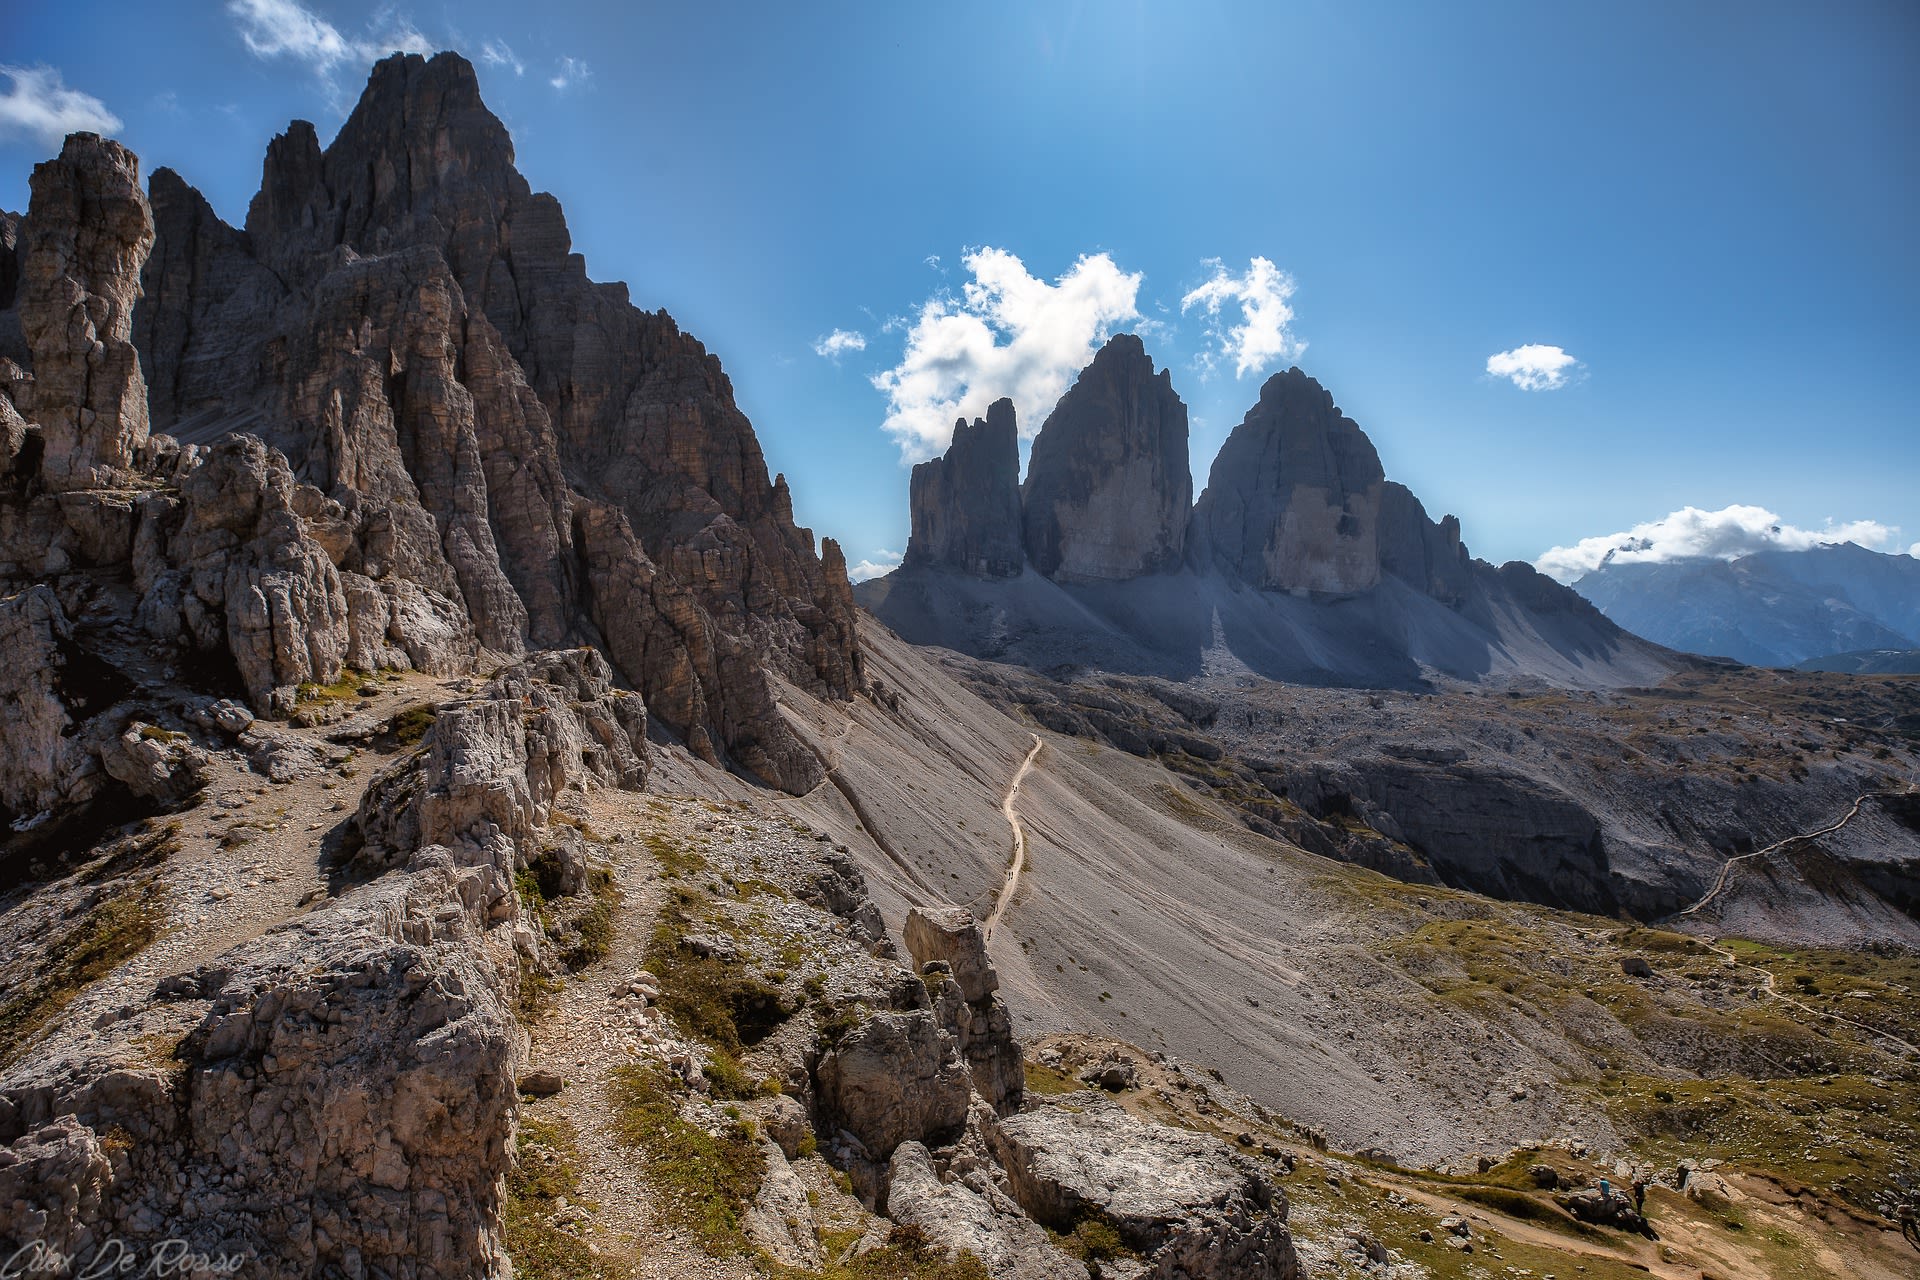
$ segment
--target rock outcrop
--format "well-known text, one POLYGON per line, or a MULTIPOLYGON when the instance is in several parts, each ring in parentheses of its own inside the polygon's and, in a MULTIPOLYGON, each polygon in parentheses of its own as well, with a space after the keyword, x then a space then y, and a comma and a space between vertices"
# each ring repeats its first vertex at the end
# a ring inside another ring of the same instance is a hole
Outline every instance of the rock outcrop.
POLYGON ((859 1141, 870 1159, 885 1161, 903 1141, 943 1144, 958 1137, 967 1120, 973 1080, 953 1037, 945 1031, 935 1012, 922 1010, 877 1013, 845 1036, 823 1056, 815 1072, 822 1108, 831 1129, 844 1129, 859 1141))
MULTIPOLYGON (((524 1037, 513 1016, 522 974, 542 964, 537 935, 523 924, 512 882, 537 847, 566 842, 543 833, 550 815, 589 785, 633 785, 643 777, 644 722, 635 697, 609 688, 610 669, 591 651, 549 654, 501 673, 480 695, 440 712, 429 749, 406 757, 363 805, 357 827, 385 873, 189 972, 161 979, 149 998, 66 1036, 0 1075, 0 1246, 9 1252, 33 1240, 86 1249, 118 1236, 138 1254, 173 1239, 198 1252, 237 1258, 263 1277, 381 1274, 458 1278, 501 1273, 501 1177, 507 1165, 524 1037), (149 1041, 174 1046, 153 1066, 124 1066, 124 1045, 149 1041)), ((224 720, 250 730, 235 707, 224 720)))
POLYGON ((1011 1013, 995 993, 1000 985, 978 922, 966 908, 912 908, 902 933, 915 967, 931 991, 934 1010, 972 1072, 977 1092, 995 1111, 1004 1114, 1020 1106, 1025 1087, 1023 1054, 1013 1034, 1011 1013))
POLYGON ((959 1179, 942 1181, 926 1147, 917 1142, 904 1142, 895 1150, 889 1166, 887 1208, 890 1219, 899 1224, 916 1228, 949 1253, 972 1252, 995 1280, 1083 1280, 1088 1274, 1086 1265, 1064 1255, 1039 1225, 1025 1215, 1015 1203, 989 1180, 977 1179, 979 1188, 959 1179))
POLYGON ((985 1001, 999 988, 999 979, 987 950, 981 929, 970 911, 963 907, 931 908, 915 907, 909 911, 903 930, 903 939, 918 971, 925 973, 928 965, 937 962, 943 964, 963 999, 969 1002, 985 1001))
POLYGON ((951 444, 944 456, 915 465, 911 478, 911 534, 902 564, 950 568, 983 577, 1017 577, 1025 564, 1016 419, 1013 401, 1003 398, 990 405, 985 418, 956 422, 951 444))
POLYGON ((100 784, 98 765, 74 734, 77 724, 69 705, 74 695, 64 688, 71 647, 72 627, 54 591, 43 583, 9 598, 0 598, 0 706, 5 716, 4 733, 0 733, 0 806, 10 818, 29 818, 89 797, 100 784))
POLYGON ((1040 573, 1063 582, 1119 581, 1180 567, 1192 500, 1186 407, 1173 390, 1168 370, 1156 374, 1139 337, 1125 333, 1108 340, 1049 415, 1036 438, 1022 495, 1025 545, 1028 558, 1040 573))
POLYGON ((1287 1225, 1288 1206, 1284 1193, 1253 1165, 1210 1136, 1142 1122, 1111 1103, 1083 1107, 1046 1107, 1001 1120, 988 1128, 989 1141, 1006 1174, 1011 1195, 1034 1220, 1058 1230, 1069 1230, 1086 1215, 1104 1220, 1145 1263, 1138 1276, 1166 1280, 1293 1280, 1299 1267, 1287 1225))
POLYGON ((141 366, 130 338, 141 271, 154 240, 154 220, 140 185, 138 160, 120 144, 86 132, 70 135, 59 157, 36 166, 32 179, 32 200, 19 249, 18 315, 33 362, 32 420, 40 422, 45 439, 39 478, 55 492, 106 486, 122 479, 148 435, 148 406, 141 366))

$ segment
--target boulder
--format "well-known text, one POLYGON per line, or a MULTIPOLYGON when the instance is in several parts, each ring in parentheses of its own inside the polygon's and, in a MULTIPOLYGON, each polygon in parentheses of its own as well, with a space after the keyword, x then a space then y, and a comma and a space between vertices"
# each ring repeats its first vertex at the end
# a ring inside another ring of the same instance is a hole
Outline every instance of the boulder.
POLYGON ((815 1070, 819 1105, 831 1128, 846 1130, 859 1141, 871 1159, 885 1161, 902 1141, 920 1141, 937 1145, 958 1135, 967 1120, 973 1080, 956 1042, 931 1010, 877 1013, 851 1031, 823 1055, 815 1070))
POLYGON ((1113 1104, 1082 1108, 1040 1107, 996 1122, 987 1130, 990 1144, 1005 1171, 1011 1195, 1034 1220, 1063 1232, 1091 1213, 1110 1225, 1146 1261, 1142 1275, 1169 1280, 1292 1280, 1299 1267, 1287 1225, 1287 1199, 1255 1165, 1212 1137, 1140 1121, 1113 1104))
POLYGON ((962 1181, 942 1181, 925 1146, 910 1140, 897 1146, 889 1165, 886 1214, 896 1224, 919 1229, 929 1241, 953 1255, 965 1251, 978 1256, 992 1280, 1086 1280, 1087 1266, 1063 1254, 1040 1226, 1025 1216, 1014 1202, 987 1182, 977 1191, 962 1181))
POLYGON ((983 1001, 999 988, 999 980, 987 950, 984 936, 973 914, 964 907, 914 907, 909 913, 903 928, 903 938, 918 970, 933 962, 944 962, 964 999, 969 1002, 983 1001))
POLYGON ((762 1130, 777 1145, 788 1160, 797 1159, 812 1131, 805 1106, 792 1096, 782 1093, 766 1100, 758 1109, 758 1117, 762 1130))
POLYGON ((752 1202, 747 1207, 744 1221, 748 1237, 779 1265, 817 1271, 823 1260, 807 1191, 780 1148, 771 1141, 761 1141, 759 1148, 766 1165, 763 1178, 752 1202))
POLYGON ((176 804, 204 787, 210 758, 183 734, 135 720, 122 734, 104 741, 99 758, 106 773, 136 795, 166 805, 176 804))

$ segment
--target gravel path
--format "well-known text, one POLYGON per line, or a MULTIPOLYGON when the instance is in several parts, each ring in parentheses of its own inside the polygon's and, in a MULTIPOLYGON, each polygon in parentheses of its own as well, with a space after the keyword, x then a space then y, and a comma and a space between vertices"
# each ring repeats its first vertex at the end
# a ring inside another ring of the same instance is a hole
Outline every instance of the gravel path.
POLYGON ((983 925, 983 938, 990 942, 997 926, 1015 896, 1025 864, 1027 848, 1024 830, 1015 808, 1015 804, 1022 783, 1034 765, 1044 745, 1038 734, 1032 736, 1032 747, 1020 765, 1002 801, 1001 810, 1012 832, 1014 855, 1009 871, 992 911, 983 925))

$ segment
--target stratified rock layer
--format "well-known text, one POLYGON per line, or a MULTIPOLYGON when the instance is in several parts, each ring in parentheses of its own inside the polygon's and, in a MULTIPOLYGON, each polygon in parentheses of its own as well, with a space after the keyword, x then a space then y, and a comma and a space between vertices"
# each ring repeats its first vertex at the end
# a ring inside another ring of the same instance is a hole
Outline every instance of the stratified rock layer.
POLYGON ((1028 557, 1038 572, 1061 581, 1117 581, 1179 567, 1185 545, 1193 489, 1188 462, 1188 415, 1165 370, 1156 375, 1139 337, 1125 333, 1108 341, 1049 415, 1036 438, 1023 491, 1024 541, 1028 557))
POLYGON ((1013 401, 1003 398, 990 405, 986 418, 956 422, 952 441, 945 456, 915 465, 911 479, 911 537, 902 563, 946 567, 985 577, 1012 577, 1021 573, 1024 559, 1016 417, 1013 401))

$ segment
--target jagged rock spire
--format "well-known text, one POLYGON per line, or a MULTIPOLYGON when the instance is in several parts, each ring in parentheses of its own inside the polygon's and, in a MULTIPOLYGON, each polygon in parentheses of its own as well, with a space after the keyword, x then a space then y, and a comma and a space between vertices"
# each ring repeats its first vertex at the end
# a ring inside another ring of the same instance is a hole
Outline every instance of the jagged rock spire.
POLYGON ((994 402, 983 419, 956 422, 952 441, 945 455, 914 466, 911 481, 912 531, 903 564, 936 565, 987 577, 1012 577, 1023 571, 1023 555, 1016 416, 1013 401, 1003 398, 994 402))

